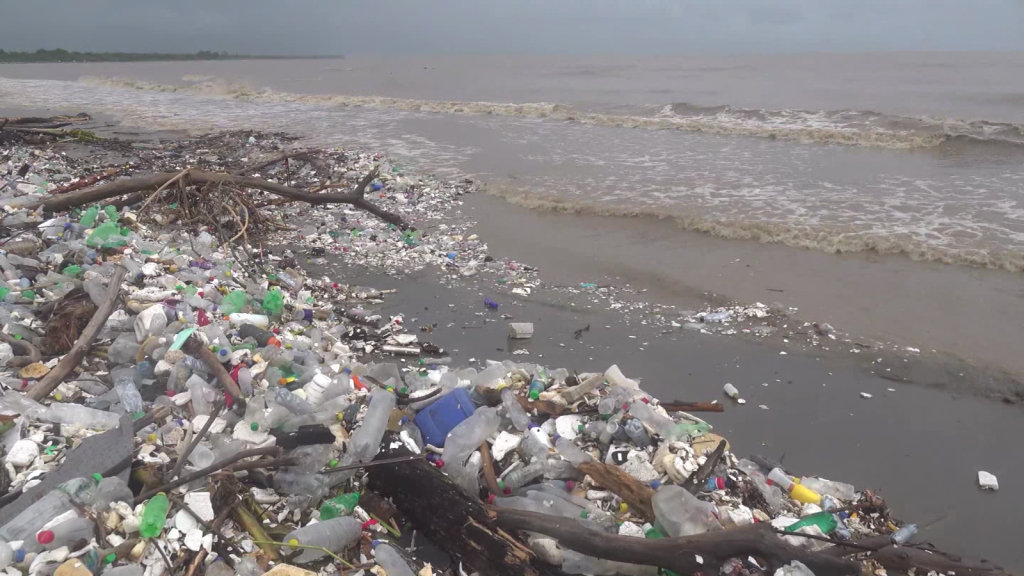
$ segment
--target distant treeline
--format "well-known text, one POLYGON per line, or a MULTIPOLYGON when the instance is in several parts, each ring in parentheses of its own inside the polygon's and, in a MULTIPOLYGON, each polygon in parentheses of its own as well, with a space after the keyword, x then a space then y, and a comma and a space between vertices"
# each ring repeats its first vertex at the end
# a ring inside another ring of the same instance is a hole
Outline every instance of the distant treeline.
POLYGON ((17 52, 0 49, 0 63, 72 62, 122 62, 145 61, 188 61, 254 59, 298 59, 341 58, 341 56, 283 56, 261 55, 240 55, 221 52, 203 50, 192 54, 155 53, 107 52, 77 52, 60 49, 40 49, 33 52, 17 52))

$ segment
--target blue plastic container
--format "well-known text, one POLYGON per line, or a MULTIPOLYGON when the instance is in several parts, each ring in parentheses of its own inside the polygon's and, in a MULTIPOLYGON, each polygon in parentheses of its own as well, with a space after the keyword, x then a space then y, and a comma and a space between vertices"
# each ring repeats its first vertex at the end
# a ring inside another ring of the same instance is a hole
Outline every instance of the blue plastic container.
POLYGON ((437 447, 443 447, 448 433, 460 423, 473 414, 476 408, 465 389, 458 388, 430 405, 416 415, 415 422, 421 432, 425 442, 437 447))

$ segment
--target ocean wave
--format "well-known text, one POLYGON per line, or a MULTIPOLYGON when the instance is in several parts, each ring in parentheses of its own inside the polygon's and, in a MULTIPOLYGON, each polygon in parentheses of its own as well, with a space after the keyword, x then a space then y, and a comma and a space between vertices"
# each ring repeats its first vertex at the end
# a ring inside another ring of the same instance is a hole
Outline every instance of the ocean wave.
POLYGON ((296 94, 197 76, 187 76, 192 82, 184 85, 164 84, 118 77, 84 77, 79 80, 87 84, 148 91, 214 96, 254 102, 282 102, 344 107, 363 107, 418 112, 476 115, 509 116, 566 121, 599 126, 659 130, 677 130, 722 135, 733 135, 816 143, 899 149, 931 148, 953 140, 993 143, 1001 145, 1024 146, 1024 126, 1002 123, 891 116, 869 111, 815 111, 747 109, 725 105, 707 106, 679 103, 666 105, 656 114, 613 114, 584 111, 562 104, 542 102, 532 103, 508 103, 406 99, 375 96, 296 94))
POLYGON ((487 187, 487 192, 511 203, 529 209, 563 213, 613 217, 636 217, 674 220, 682 229, 700 232, 727 239, 755 241, 767 244, 775 243, 832 254, 868 252, 905 255, 913 260, 1020 272, 1024 272, 1024 251, 999 249, 990 250, 952 247, 928 243, 894 232, 886 234, 820 226, 799 225, 782 222, 719 219, 702 216, 674 214, 664 208, 649 206, 627 206, 545 196, 525 192, 518 188, 495 185, 487 187))

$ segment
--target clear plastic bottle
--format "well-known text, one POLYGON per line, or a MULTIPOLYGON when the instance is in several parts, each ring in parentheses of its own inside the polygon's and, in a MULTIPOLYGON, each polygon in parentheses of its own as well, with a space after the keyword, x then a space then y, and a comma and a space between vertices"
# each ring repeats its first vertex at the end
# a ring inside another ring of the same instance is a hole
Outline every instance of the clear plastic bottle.
POLYGON ((530 423, 530 418, 519 402, 515 393, 512 389, 506 386, 502 388, 500 393, 503 406, 516 429, 520 431, 526 431, 530 423))
POLYGON ((60 485, 12 519, 0 529, 0 539, 8 542, 18 540, 25 541, 26 553, 38 550, 35 535, 47 522, 59 515, 72 509, 71 499, 78 503, 85 505, 91 505, 95 496, 95 491, 97 484, 94 478, 86 478, 82 477, 70 480, 60 485))
POLYGON ((47 529, 37 533, 36 540, 43 549, 50 550, 65 546, 71 546, 80 541, 90 541, 95 535, 95 523, 91 520, 84 518, 72 518, 47 529))
MULTIPOLYGON (((336 518, 312 524, 288 533, 283 540, 286 544, 321 547, 335 553, 339 553, 358 540, 362 532, 362 523, 351 516, 341 516, 336 518)), ((298 563, 307 563, 323 557, 327 554, 319 550, 304 548, 295 548, 302 552, 293 560, 298 563)), ((282 546, 282 552, 289 554, 294 550, 288 546, 282 546)))
POLYGON ((114 381, 114 387, 117 392, 121 402, 122 407, 127 414, 135 415, 144 412, 143 400, 136 386, 135 378, 136 374, 136 370, 132 368, 125 368, 116 370, 111 374, 114 381))
POLYGON ((197 374, 193 374, 186 382, 186 386, 191 393, 191 400, 194 411, 198 415, 209 415, 212 408, 212 402, 210 396, 212 396, 212 391, 209 387, 204 379, 197 374))
POLYGON ((397 402, 395 395, 381 388, 377 388, 370 394, 370 403, 361 426, 354 432, 349 444, 349 452, 360 462, 366 462, 372 459, 379 452, 380 444, 384 434, 390 414, 397 402))
POLYGON ((311 414, 315 412, 314 406, 302 398, 285 388, 281 387, 274 391, 274 401, 279 405, 284 407, 294 414, 303 415, 311 414))
POLYGON ((856 499, 856 490, 854 486, 846 483, 813 477, 803 477, 799 483, 807 488, 824 496, 830 496, 837 499, 849 502, 856 499))
POLYGON ((416 576, 416 573, 401 554, 389 544, 376 540, 373 544, 373 548, 375 560, 384 570, 388 576, 416 576))
POLYGON ((95 496, 92 507, 96 510, 100 511, 104 511, 109 508, 110 504, 114 502, 124 502, 130 505, 134 503, 134 494, 123 480, 116 476, 112 476, 101 479, 95 491, 95 496))
POLYGON ((767 503, 770 514, 776 514, 784 503, 784 496, 780 489, 776 486, 769 484, 766 477, 763 473, 762 468, 750 460, 742 459, 737 462, 737 467, 744 472, 745 472, 762 495, 767 503))
POLYGON ((722 528, 716 517, 716 509, 714 505, 700 500, 678 485, 663 485, 658 488, 652 500, 655 515, 660 525, 672 536, 686 536, 704 533, 710 530, 722 528))
POLYGON ((120 419, 118 414, 90 408, 76 404, 56 402, 42 410, 32 411, 31 417, 41 421, 81 427, 89 429, 108 430, 118 427, 120 419))
POLYGON ((648 448, 651 444, 651 439, 642 422, 639 419, 633 418, 627 421, 624 426, 625 431, 634 445, 640 448, 648 448))
POLYGON ((555 441, 555 448, 560 455, 575 466, 579 466, 580 464, 592 461, 592 457, 581 449, 572 441, 566 438, 560 436, 556 436, 555 441))
POLYGON ((11 547, 7 542, 0 540, 0 570, 2 570, 14 563, 19 563, 24 561, 26 555, 24 550, 20 548, 16 550, 11 547))
POLYGON ((519 468, 510 472, 504 476, 503 482, 508 489, 513 490, 518 488, 537 478, 541 477, 544 473, 546 464, 546 460, 538 460, 524 467, 519 468))

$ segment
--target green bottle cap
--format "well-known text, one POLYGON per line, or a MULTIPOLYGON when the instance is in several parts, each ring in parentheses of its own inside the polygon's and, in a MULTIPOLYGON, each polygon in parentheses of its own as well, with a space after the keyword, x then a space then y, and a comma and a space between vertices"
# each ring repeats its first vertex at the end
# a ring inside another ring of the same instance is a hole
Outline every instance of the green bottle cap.
POLYGON ((114 553, 110 553, 104 557, 104 561, 107 563, 113 563, 117 558, 116 554, 114 553))
POLYGON ((255 422, 255 421, 250 424, 250 429, 255 432, 259 430, 259 426, 258 422, 255 422))
POLYGON ((340 462, 336 459, 332 459, 329 464, 330 467, 333 468, 337 467, 339 463, 340 462))
POLYGON ((98 482, 102 481, 103 477, 100 473, 94 473, 93 472, 92 477, 96 482, 98 482))

